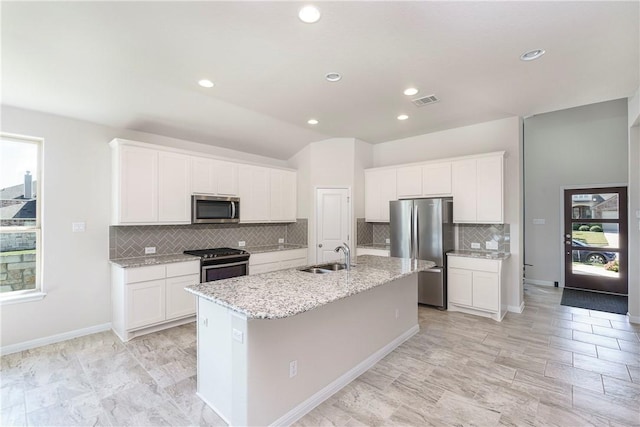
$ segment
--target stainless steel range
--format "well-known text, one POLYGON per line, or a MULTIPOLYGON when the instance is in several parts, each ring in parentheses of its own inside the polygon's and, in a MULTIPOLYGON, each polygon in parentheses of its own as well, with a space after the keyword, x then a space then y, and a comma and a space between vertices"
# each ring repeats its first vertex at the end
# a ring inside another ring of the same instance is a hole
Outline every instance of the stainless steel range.
POLYGON ((201 283, 208 282, 246 275, 249 275, 249 260, 250 254, 246 251, 238 249, 228 248, 211 248, 213 249, 195 250, 187 250, 182 253, 200 257, 201 261, 201 283))

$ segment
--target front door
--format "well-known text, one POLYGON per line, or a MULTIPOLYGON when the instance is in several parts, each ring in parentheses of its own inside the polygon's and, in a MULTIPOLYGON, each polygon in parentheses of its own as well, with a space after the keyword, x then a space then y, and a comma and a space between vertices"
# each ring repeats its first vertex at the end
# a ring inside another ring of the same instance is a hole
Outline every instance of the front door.
MULTIPOLYGON (((349 241, 350 208, 349 207, 349 189, 345 188, 319 188, 316 193, 316 205, 317 209, 316 222, 316 244, 317 248, 316 253, 316 263, 323 263, 338 260, 344 256, 342 250, 339 254, 335 252, 335 248, 349 241)), ((354 251, 352 257, 356 256, 354 251)))
POLYGON ((626 187, 570 189, 564 191, 564 225, 565 287, 620 294, 627 294, 628 253, 627 248, 627 194, 626 187))

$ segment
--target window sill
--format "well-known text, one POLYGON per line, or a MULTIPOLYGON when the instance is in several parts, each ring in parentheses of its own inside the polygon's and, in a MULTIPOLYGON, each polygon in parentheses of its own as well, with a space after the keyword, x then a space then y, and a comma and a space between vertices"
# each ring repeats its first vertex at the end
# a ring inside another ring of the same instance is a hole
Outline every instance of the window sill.
POLYGON ((41 300, 48 294, 38 291, 34 292, 25 294, 17 295, 12 296, 0 297, 0 306, 21 303, 31 302, 41 300))

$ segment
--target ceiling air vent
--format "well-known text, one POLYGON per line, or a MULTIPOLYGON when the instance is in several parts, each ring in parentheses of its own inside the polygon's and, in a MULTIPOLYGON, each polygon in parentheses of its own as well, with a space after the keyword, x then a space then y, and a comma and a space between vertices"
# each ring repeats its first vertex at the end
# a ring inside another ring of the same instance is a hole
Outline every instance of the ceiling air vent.
POLYGON ((422 98, 413 99, 412 101, 417 107, 421 107, 430 104, 440 101, 439 100, 435 95, 428 95, 430 96, 420 97, 422 98))

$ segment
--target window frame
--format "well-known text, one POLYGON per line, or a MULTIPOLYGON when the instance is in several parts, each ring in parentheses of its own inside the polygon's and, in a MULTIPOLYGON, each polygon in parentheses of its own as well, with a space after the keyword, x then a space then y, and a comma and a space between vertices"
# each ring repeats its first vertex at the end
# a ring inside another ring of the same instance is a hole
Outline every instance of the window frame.
POLYGON ((22 232, 35 232, 36 236, 36 245, 35 252, 36 256, 35 289, 30 289, 6 292, 0 293, 0 305, 40 300, 46 296, 44 289, 43 272, 43 228, 42 224, 43 200, 43 183, 44 169, 43 162, 44 138, 35 137, 4 132, 0 132, 0 139, 23 143, 35 144, 37 147, 37 169, 34 178, 36 182, 35 190, 36 192, 36 221, 34 226, 10 226, 4 227, 0 226, 0 235, 4 234, 22 232))

